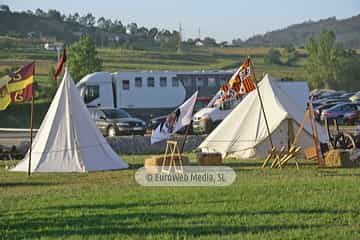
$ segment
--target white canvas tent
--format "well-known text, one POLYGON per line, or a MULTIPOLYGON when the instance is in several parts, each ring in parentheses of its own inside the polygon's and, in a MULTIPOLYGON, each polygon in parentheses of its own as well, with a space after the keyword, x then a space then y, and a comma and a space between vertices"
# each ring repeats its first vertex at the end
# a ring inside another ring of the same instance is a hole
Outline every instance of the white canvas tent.
MULTIPOLYGON (((62 81, 34 140, 32 147, 31 172, 82 172, 93 171, 128 168, 128 164, 121 159, 110 147, 90 117, 89 113, 81 99, 78 90, 74 84, 69 72, 66 70, 62 81)), ((29 157, 29 153, 27 153, 24 159, 10 171, 28 171, 29 157)))
MULTIPOLYGON (((265 157, 271 148, 264 118, 261 109, 259 98, 257 92, 253 91, 247 95, 244 99, 201 144, 199 147, 203 152, 220 152, 223 157, 230 155, 240 158, 265 157)), ((263 100, 264 107, 270 130, 273 143, 275 147, 286 146, 290 145, 304 117, 306 109, 306 103, 308 99, 309 90, 306 82, 284 82, 266 75, 258 85, 261 96, 263 100)), ((313 145, 311 125, 308 120, 298 140, 298 144, 303 149, 313 145)), ((326 141, 326 132, 319 124, 317 127, 320 141, 326 141)))

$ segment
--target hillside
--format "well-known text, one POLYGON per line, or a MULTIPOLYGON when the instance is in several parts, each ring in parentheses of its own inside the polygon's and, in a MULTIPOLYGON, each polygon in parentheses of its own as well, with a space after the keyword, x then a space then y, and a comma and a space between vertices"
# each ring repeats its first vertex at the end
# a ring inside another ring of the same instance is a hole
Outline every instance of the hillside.
POLYGON ((323 30, 330 30, 334 31, 337 37, 337 41, 347 48, 360 48, 360 15, 346 19, 338 20, 334 17, 314 22, 310 21, 299 24, 292 25, 282 29, 269 32, 262 35, 257 35, 252 37, 241 43, 242 45, 249 46, 278 46, 292 44, 296 46, 304 46, 308 38, 316 36, 323 30))
POLYGON ((5 35, 17 37, 34 37, 38 38, 45 37, 70 42, 78 39, 77 34, 86 31, 87 29, 79 24, 75 23, 62 22, 58 20, 45 17, 37 16, 25 13, 9 12, 0 12, 0 35, 5 35))

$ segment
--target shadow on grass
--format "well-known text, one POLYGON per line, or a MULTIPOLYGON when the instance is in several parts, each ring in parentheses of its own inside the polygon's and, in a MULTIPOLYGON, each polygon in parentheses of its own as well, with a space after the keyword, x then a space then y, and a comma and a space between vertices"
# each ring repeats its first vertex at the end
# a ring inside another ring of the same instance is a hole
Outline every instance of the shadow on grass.
MULTIPOLYGON (((340 210, 320 209, 278 210, 226 212, 183 213, 160 212, 132 213, 127 213, 121 214, 112 212, 96 214, 87 210, 95 210, 98 208, 104 209, 123 208, 138 206, 135 202, 134 204, 104 205, 87 205, 52 208, 58 213, 67 209, 72 211, 75 207, 81 216, 64 215, 64 211, 60 216, 54 212, 44 212, 37 210, 41 217, 33 217, 30 219, 19 218, 15 221, 9 221, 6 226, 8 233, 13 237, 65 237, 69 237, 75 235, 85 236, 102 235, 111 235, 116 234, 143 237, 150 235, 162 235, 166 234, 171 235, 184 235, 197 236, 225 234, 250 233, 260 233, 276 231, 285 231, 311 229, 331 227, 329 224, 295 224, 240 226, 233 226, 223 225, 209 226, 200 221, 189 226, 181 226, 182 221, 187 224, 197 218, 206 218, 210 220, 222 217, 232 218, 239 216, 252 216, 290 214, 331 214, 335 217, 340 214, 349 213, 354 214, 354 212, 340 210), (166 220, 166 227, 160 224, 152 228, 145 225, 154 221, 160 222, 166 220)), ((141 206, 148 207, 147 203, 141 206)))
POLYGON ((41 186, 45 186, 58 185, 58 183, 42 182, 0 182, 0 188, 3 187, 28 187, 41 186))
MULTIPOLYGON (((322 171, 318 174, 321 176, 328 177, 360 177, 360 173, 340 173, 336 171, 322 171)), ((347 169, 349 169, 348 167, 347 169)))

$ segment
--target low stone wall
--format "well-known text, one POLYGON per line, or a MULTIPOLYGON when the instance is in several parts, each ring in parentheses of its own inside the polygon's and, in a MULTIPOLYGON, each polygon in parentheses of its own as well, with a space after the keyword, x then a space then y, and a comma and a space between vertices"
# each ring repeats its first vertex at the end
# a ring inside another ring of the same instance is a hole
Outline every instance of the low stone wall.
MULTIPOLYGON (((157 154, 164 153, 166 145, 166 141, 159 142, 152 145, 150 143, 150 136, 120 136, 116 137, 108 137, 107 140, 108 142, 115 151, 121 154, 157 154)), ((184 152, 190 152, 197 148, 206 137, 206 135, 189 135, 187 138, 186 143, 184 147, 184 152)), ((185 137, 181 135, 176 137, 181 147, 182 142, 184 138, 185 137)))
MULTIPOLYGON (((166 145, 166 140, 152 145, 150 143, 150 135, 147 136, 124 136, 110 137, 106 138, 108 142, 115 152, 122 154, 159 154, 164 153, 166 145)), ((4 149, 13 148, 16 154, 13 154, 13 158, 19 159, 23 158, 23 157, 28 150, 29 145, 29 141, 23 141, 17 144, 0 145, 0 152, 4 149)), ((197 148, 206 137, 206 135, 188 135, 186 143, 184 147, 184 152, 190 152, 197 148)), ((183 144, 184 135, 180 135, 175 138, 179 143, 179 148, 183 144)), ((0 154, 0 160, 7 159, 7 155, 4 157, 0 154)))

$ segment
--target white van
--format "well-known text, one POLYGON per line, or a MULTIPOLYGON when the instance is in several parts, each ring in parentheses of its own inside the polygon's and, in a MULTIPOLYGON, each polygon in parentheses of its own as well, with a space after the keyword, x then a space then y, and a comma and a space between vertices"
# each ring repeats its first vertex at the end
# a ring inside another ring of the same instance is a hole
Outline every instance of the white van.
POLYGON ((217 103, 220 96, 220 92, 218 92, 209 103, 207 107, 203 108, 194 114, 192 125, 194 133, 202 134, 200 133, 209 133, 228 115, 237 105, 243 99, 230 99, 220 104, 217 103))

